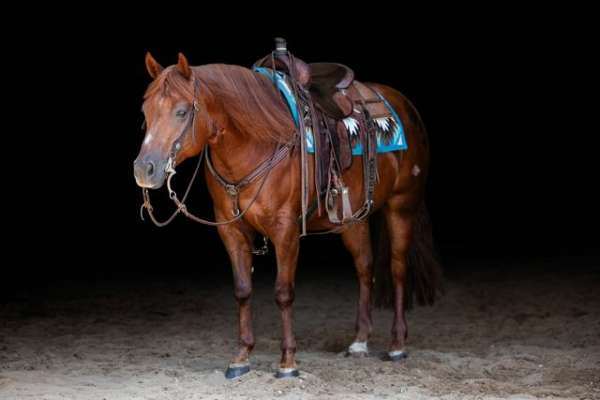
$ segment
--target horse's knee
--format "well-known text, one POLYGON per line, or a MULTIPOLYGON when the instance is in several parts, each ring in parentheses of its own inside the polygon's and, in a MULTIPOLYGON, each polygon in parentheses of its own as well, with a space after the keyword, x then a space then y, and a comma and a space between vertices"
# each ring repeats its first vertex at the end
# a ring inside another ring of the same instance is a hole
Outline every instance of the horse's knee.
POLYGON ((234 290, 234 295, 235 297, 238 302, 242 302, 247 301, 250 297, 252 293, 252 286, 250 282, 236 282, 234 290))
POLYGON ((294 289, 288 285, 282 286, 284 285, 276 287, 275 295, 275 299, 277 304, 280 308, 289 306, 293 303, 295 295, 294 289))

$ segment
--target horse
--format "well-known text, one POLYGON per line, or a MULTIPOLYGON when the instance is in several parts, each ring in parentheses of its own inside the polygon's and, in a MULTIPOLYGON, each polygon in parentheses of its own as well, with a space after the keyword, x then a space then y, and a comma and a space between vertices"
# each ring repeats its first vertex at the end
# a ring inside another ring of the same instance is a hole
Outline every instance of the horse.
MULTIPOLYGON (((250 355, 255 345, 251 308, 253 243, 258 234, 270 239, 275 251, 277 267, 274 295, 282 321, 281 357, 276 377, 295 377, 299 375, 295 357, 297 347, 293 329, 293 306, 295 295, 295 276, 298 260, 301 234, 299 220, 301 209, 301 155, 298 145, 273 161, 282 145, 296 142, 299 136, 287 106, 271 81, 263 75, 242 66, 219 64, 190 66, 186 57, 180 53, 178 63, 164 68, 148 52, 144 61, 152 81, 145 92, 142 110, 145 116, 146 132, 139 154, 134 162, 134 175, 138 186, 145 190, 162 188, 174 166, 210 151, 210 165, 204 167, 205 179, 213 204, 217 230, 224 244, 232 266, 235 298, 239 309, 239 350, 225 371, 228 378, 238 377, 250 370, 250 355), (258 165, 266 165, 259 178, 248 182, 233 196, 219 179, 237 183, 256 170, 258 165)), ((408 150, 377 154, 378 181, 373 195, 374 211, 368 219, 341 227, 337 231, 353 259, 359 284, 359 291, 354 341, 348 346, 347 354, 358 357, 368 355, 368 340, 372 331, 371 311, 376 293, 380 302, 388 301, 394 309, 388 360, 399 361, 406 357, 407 324, 405 314, 415 298, 421 304, 432 304, 439 293, 440 267, 433 250, 430 225, 424 198, 429 162, 429 141, 424 125, 416 109, 399 91, 381 84, 370 83, 393 107, 403 122, 408 150)), ((358 161, 342 175, 349 188, 351 205, 356 208, 364 199, 362 170, 358 161)), ((336 228, 323 213, 312 215, 307 222, 309 233, 336 228)), ((309 172, 314 171, 314 156, 308 155, 309 172)), ((316 196, 314 185, 309 184, 309 198, 316 196)), ((188 212, 179 201, 179 211, 188 212)))

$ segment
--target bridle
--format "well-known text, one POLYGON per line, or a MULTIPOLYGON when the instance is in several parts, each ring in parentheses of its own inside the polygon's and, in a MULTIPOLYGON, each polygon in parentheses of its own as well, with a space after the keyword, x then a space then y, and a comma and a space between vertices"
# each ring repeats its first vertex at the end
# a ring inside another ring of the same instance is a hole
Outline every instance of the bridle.
MULTIPOLYGON (((196 139, 196 116, 200 108, 197 101, 198 84, 194 82, 193 106, 186 123, 177 138, 174 142, 165 168, 167 185, 169 197, 176 205, 176 210, 165 221, 159 221, 154 215, 148 188, 142 188, 143 202, 140 209, 140 217, 144 221, 144 208, 148 213, 151 220, 157 227, 163 227, 171 223, 179 213, 198 223, 211 226, 219 226, 233 223, 243 218, 259 196, 271 171, 276 165, 287 157, 293 146, 293 142, 285 144, 278 143, 271 157, 261 163, 250 173, 236 183, 229 182, 218 173, 212 164, 209 157, 208 144, 206 144, 200 154, 193 174, 181 200, 171 186, 171 181, 176 172, 175 168, 177 152, 182 148, 182 141, 187 131, 191 129, 192 139, 196 139), (198 217, 189 211, 185 203, 202 163, 203 158, 206 158, 206 164, 209 171, 215 179, 225 190, 231 198, 233 206, 233 218, 221 221, 211 221, 198 217), (240 191, 262 177, 262 181, 245 209, 239 210, 239 195, 240 191)), ((266 239, 263 247, 252 252, 256 254, 266 254, 266 239)))

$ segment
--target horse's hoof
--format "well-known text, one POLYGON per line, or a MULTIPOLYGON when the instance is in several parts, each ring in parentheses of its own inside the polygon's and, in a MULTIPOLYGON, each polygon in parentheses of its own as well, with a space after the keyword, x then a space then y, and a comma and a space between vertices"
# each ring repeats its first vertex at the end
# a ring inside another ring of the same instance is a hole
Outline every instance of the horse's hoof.
POLYGON ((346 356, 350 356, 358 358, 367 357, 368 355, 368 351, 367 342, 353 342, 349 347, 347 351, 346 356))
POLYGON ((225 377, 228 379, 232 379, 237 378, 249 372, 250 370, 250 365, 248 364, 230 364, 226 371, 225 372, 225 377))
POLYGON ((387 353, 387 359, 388 361, 397 362, 407 358, 408 354, 405 350, 397 350, 395 351, 391 351, 387 353))
POLYGON ((295 368, 279 368, 276 373, 275 376, 277 378, 294 378, 299 376, 299 371, 295 368))

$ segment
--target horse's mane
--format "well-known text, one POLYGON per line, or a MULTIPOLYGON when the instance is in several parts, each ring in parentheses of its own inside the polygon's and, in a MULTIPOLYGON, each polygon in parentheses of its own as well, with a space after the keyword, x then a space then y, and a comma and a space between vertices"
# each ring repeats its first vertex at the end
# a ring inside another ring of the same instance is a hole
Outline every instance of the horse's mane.
POLYGON ((209 91, 223 104, 229 118, 238 130, 247 134, 256 140, 263 142, 289 142, 293 137, 295 131, 293 121, 285 104, 271 81, 266 77, 241 66, 220 64, 210 64, 192 68, 193 76, 191 81, 186 79, 179 71, 176 66, 167 67, 149 86, 144 96, 146 99, 160 92, 167 96, 171 90, 191 102, 194 98, 193 87, 191 83, 195 79, 199 80, 198 96, 202 97, 202 89, 208 87, 209 91))

